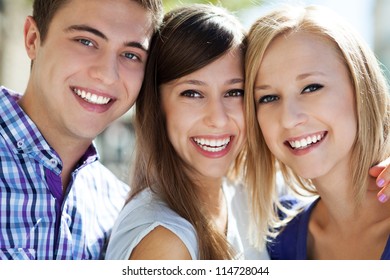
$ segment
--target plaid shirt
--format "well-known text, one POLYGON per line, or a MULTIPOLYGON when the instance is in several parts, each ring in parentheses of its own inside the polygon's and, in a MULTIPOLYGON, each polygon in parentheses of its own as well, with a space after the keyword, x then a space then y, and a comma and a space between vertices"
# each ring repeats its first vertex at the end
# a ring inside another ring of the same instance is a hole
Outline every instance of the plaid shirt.
POLYGON ((121 209, 129 187, 120 181, 98 161, 98 156, 92 144, 80 160, 79 164, 72 173, 72 179, 66 194, 63 194, 60 175, 62 166, 58 154, 50 147, 34 124, 18 105, 17 101, 20 96, 0 86, 0 259, 98 259, 104 257, 104 250, 112 227, 118 213, 121 209))

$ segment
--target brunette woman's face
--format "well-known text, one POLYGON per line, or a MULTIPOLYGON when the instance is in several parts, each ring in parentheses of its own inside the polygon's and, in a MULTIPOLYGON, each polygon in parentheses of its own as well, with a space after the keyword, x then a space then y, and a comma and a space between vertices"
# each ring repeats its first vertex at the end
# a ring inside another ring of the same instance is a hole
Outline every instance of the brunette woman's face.
POLYGON ((199 180, 219 180, 225 175, 241 149, 244 141, 245 131, 243 108, 244 82, 243 57, 239 49, 227 53, 219 59, 192 73, 160 86, 163 110, 165 114, 169 140, 180 157, 196 171, 199 180))

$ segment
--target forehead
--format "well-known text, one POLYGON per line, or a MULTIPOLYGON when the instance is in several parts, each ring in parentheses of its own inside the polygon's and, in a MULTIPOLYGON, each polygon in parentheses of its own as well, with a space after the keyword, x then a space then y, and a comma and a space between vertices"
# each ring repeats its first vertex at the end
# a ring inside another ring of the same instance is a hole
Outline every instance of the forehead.
MULTIPOLYGON (((225 77, 229 75, 239 75, 237 74, 243 75, 244 67, 244 59, 242 51, 238 47, 233 49, 229 50, 220 57, 201 68, 192 74, 198 74, 202 72, 213 71, 219 69, 215 76, 225 77)), ((215 78, 217 77, 212 77, 215 78)))
POLYGON ((181 83, 189 80, 198 81, 203 81, 199 84, 215 84, 213 85, 230 83, 232 81, 239 82, 243 82, 244 76, 244 59, 242 51, 237 47, 235 49, 229 50, 224 54, 220 57, 199 69, 182 77, 170 82, 167 84, 172 84, 181 83))
POLYGON ((299 69, 309 67, 329 66, 343 62, 342 56, 335 42, 332 41, 327 37, 307 32, 298 31, 284 35, 280 35, 270 42, 266 50, 259 69, 271 69, 284 64, 285 68, 284 72, 289 69, 299 69))
MULTIPOLYGON (((280 35, 273 40, 267 48, 265 54, 274 54, 282 52, 286 52, 286 56, 291 53, 314 55, 315 54, 319 55, 322 53, 317 50, 325 51, 325 55, 335 55, 335 44, 331 40, 326 37, 311 33, 307 32, 299 31, 296 32, 280 35)), ((281 58, 285 55, 282 55, 281 58)))
POLYGON ((67 28, 73 25, 86 25, 97 29, 103 33, 108 37, 112 36, 121 35, 136 37, 150 36, 152 32, 152 14, 135 1, 127 0, 71 0, 66 2, 66 4, 57 11, 53 18, 51 25, 55 28, 67 28))

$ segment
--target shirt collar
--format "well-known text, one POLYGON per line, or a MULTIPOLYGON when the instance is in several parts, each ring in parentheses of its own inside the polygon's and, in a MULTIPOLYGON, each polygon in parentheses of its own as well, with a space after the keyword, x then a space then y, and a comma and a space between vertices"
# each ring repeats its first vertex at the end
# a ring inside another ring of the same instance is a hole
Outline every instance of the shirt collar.
POLYGON ((88 148, 84 154, 81 158, 78 165, 77 166, 75 171, 77 171, 86 166, 98 160, 99 159, 99 155, 93 142, 88 148))
MULTIPOLYGON (((18 101, 22 96, 18 93, 14 92, 4 87, 0 87, 0 110, 2 113, 0 117, 0 134, 9 145, 12 151, 16 154, 26 154, 40 161, 44 165, 58 174, 61 172, 62 164, 60 157, 50 146, 46 141, 35 124, 28 116, 19 105, 18 101)), ((87 165, 99 159, 97 151, 93 143, 91 144, 80 160, 76 170, 78 170, 87 165)))

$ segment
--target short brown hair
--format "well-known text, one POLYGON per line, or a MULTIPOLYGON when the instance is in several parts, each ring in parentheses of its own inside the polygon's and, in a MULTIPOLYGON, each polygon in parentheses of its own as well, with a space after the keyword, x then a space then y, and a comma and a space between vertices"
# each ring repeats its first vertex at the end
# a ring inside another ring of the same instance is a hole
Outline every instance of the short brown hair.
MULTIPOLYGON (((33 17, 36 22, 39 31, 41 36, 41 40, 44 41, 46 37, 48 32, 49 26, 54 16, 60 9, 72 0, 34 0, 33 7, 33 17)), ((130 0, 139 4, 153 15, 153 23, 154 29, 157 29, 162 19, 163 14, 162 1, 160 0, 130 0)))

